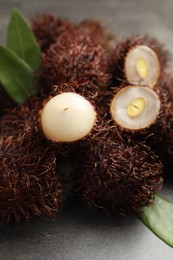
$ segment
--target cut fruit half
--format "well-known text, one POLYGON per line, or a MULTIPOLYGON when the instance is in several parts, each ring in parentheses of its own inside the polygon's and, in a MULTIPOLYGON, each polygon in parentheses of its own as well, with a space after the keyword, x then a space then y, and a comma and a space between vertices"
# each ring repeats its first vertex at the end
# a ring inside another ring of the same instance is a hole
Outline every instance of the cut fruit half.
POLYGON ((153 124, 156 120, 158 116, 160 109, 160 100, 156 93, 151 89, 146 87, 136 86, 127 86, 119 91, 114 97, 111 103, 111 112, 112 116, 116 123, 122 127, 123 128, 130 130, 138 130, 146 128, 153 124))
POLYGON ((55 142, 70 142, 78 140, 88 135, 94 126, 96 118, 96 113, 94 108, 90 102, 80 95, 75 93, 67 92, 66 93, 62 93, 54 97, 47 102, 43 109, 41 113, 41 123, 42 129, 46 137, 51 140, 55 142))
POLYGON ((160 63, 158 57, 154 51, 149 47, 144 45, 137 45, 129 51, 126 57, 125 62, 125 73, 128 81, 134 83, 139 82, 143 82, 152 89, 156 84, 160 75, 160 63))

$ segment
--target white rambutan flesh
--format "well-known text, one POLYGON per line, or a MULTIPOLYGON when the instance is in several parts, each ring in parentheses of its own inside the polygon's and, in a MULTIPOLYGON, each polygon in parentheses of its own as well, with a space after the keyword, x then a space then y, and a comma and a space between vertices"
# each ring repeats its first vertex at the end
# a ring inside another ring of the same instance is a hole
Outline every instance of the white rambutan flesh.
POLYGON ((143 45, 138 45, 134 47, 128 52, 128 53, 125 60, 125 70, 126 76, 129 82, 133 83, 137 82, 145 82, 143 83, 151 88, 153 88, 156 84, 160 75, 160 63, 158 58, 156 54, 150 47, 143 45))
POLYGON ((42 129, 46 137, 51 140, 55 142, 70 142, 78 140, 88 135, 94 126, 95 122, 96 116, 95 110, 91 103, 85 99, 85 98, 78 94, 69 92, 65 92, 67 93, 62 93, 54 97, 47 102, 44 107, 41 113, 41 123, 42 129))
POLYGON ((153 124, 156 120, 159 114, 160 108, 160 100, 156 93, 151 89, 146 87, 136 86, 127 86, 119 91, 114 97, 111 104, 111 113, 113 118, 117 124, 123 128, 131 130, 138 130, 146 128, 153 124))

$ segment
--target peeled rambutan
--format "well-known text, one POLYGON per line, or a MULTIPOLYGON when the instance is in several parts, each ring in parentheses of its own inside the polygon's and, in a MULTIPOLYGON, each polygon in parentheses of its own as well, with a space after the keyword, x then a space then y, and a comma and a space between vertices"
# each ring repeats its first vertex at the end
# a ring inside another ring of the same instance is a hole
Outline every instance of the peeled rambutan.
POLYGON ((100 87, 107 86, 111 81, 111 76, 108 72, 108 56, 105 48, 99 44, 94 41, 89 35, 81 34, 78 29, 73 31, 69 33, 63 34, 59 37, 55 43, 51 45, 49 49, 42 55, 42 63, 38 75, 39 86, 45 93, 49 93, 50 89, 53 85, 57 85, 64 82, 74 81, 80 84, 92 84, 96 85, 100 87))
POLYGON ((142 206, 152 203, 154 193, 162 187, 162 171, 163 169, 161 161, 149 147, 142 143, 128 142, 123 142, 115 138, 104 138, 104 134, 102 132, 98 137, 91 139, 82 146, 80 155, 79 155, 77 163, 77 168, 79 179, 79 186, 77 191, 89 205, 102 209, 115 212, 119 212, 123 214, 139 212, 142 206))
POLYGON ((65 19, 59 18, 54 17, 52 14, 44 14, 35 17, 32 22, 32 29, 39 44, 42 51, 46 51, 49 47, 52 43, 53 44, 62 33, 70 31, 74 29, 75 25, 72 24, 72 23, 65 19))
POLYGON ((167 68, 168 63, 169 59, 169 55, 167 51, 164 47, 159 41, 154 38, 147 36, 131 36, 124 41, 120 42, 115 48, 112 53, 110 59, 110 64, 111 64, 110 68, 114 77, 115 83, 116 84, 120 82, 124 81, 135 84, 142 84, 147 85, 152 88, 153 88, 164 75, 167 68))
POLYGON ((37 138, 32 140, 25 137, 16 138, 12 136, 0 136, 0 160, 1 168, 0 191, 0 221, 7 223, 14 218, 18 221, 24 219, 28 221, 34 216, 41 217, 55 217, 63 200, 61 185, 56 173, 56 157, 54 152, 50 146, 41 139, 37 138))
POLYGON ((68 83, 64 83, 54 87, 52 93, 53 95, 48 97, 43 103, 43 107, 40 111, 40 120, 39 118, 41 128, 46 138, 57 144, 58 151, 62 143, 62 147, 71 147, 75 146, 74 142, 84 138, 91 132, 95 124, 96 118, 96 114, 95 109, 91 102, 88 100, 81 94, 83 91, 80 92, 80 85, 73 84, 68 83))

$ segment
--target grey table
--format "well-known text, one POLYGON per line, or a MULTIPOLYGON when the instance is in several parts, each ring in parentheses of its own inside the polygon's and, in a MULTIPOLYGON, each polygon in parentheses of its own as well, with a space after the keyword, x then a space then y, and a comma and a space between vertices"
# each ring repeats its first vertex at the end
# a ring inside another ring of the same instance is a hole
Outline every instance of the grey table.
MULTIPOLYGON (((169 247, 160 240, 137 219, 131 218, 111 217, 88 209, 79 199, 72 197, 68 201, 63 210, 55 222, 49 222, 37 220, 31 225, 24 223, 17 225, 13 223, 9 225, 0 227, 0 260, 94 260, 124 260, 128 259, 137 260, 173 260, 173 249, 169 247)), ((6 29, 12 7, 15 6, 29 19, 38 13, 50 11, 54 13, 58 16, 64 16, 74 21, 78 21, 86 18, 97 18, 103 21, 106 26, 113 32, 123 37, 135 32, 148 33, 156 37, 166 44, 169 49, 173 52, 173 20, 172 16, 173 4, 173 0, 147 0, 143 1, 135 0, 90 0, 86 1, 76 0, 57 0, 41 1, 31 0, 27 1, 21 0, 0 0, 0 41, 4 43, 6 29)), ((173 201, 173 182, 171 183, 166 183, 162 192, 165 196, 173 201)))

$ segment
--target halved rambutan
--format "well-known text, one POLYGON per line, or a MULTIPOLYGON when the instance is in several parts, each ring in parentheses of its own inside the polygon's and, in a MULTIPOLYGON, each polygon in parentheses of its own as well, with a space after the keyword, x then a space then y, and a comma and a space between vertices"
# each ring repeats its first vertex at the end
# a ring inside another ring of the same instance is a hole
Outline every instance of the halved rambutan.
POLYGON ((159 41, 154 38, 147 36, 132 36, 121 42, 116 46, 111 55, 110 60, 111 65, 110 68, 114 77, 115 82, 120 82, 125 81, 129 83, 136 84, 141 84, 146 85, 152 88, 155 86, 164 75, 167 68, 168 63, 169 59, 169 54, 163 45, 159 41))

